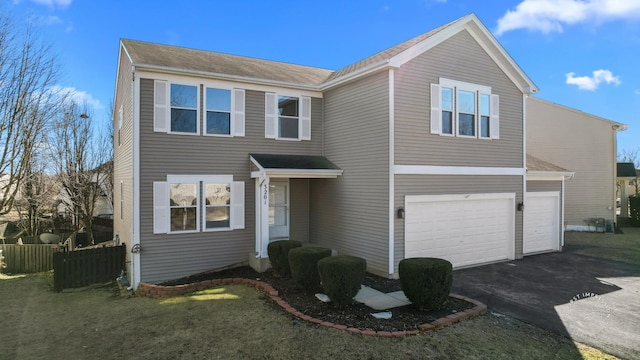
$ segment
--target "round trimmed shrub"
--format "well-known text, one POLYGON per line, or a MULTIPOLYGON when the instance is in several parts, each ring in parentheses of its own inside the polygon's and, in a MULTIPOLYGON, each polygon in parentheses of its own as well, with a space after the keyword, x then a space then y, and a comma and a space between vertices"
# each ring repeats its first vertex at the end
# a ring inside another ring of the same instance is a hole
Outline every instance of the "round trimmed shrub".
POLYGON ((365 259, 359 257, 344 255, 337 255, 339 256, 328 257, 321 260, 317 264, 322 286, 325 292, 336 306, 340 308, 344 308, 352 304, 352 299, 356 296, 360 289, 365 276, 367 264, 365 259))
POLYGON ((280 240, 268 244, 267 249, 268 256, 272 267, 277 275, 285 277, 289 276, 291 273, 288 257, 288 254, 291 249, 301 247, 301 242, 294 240, 280 240))
POLYGON ((299 286, 306 289, 313 289, 319 286, 320 282, 320 278, 318 274, 317 263, 322 259, 331 256, 331 249, 322 247, 302 247, 298 248, 292 249, 289 252, 289 261, 292 277, 295 283, 299 286))
POLYGON ((428 311, 442 309, 448 299, 452 283, 452 264, 447 260, 436 258, 408 258, 400 261, 399 266, 399 275, 402 289, 405 295, 419 310, 428 311))

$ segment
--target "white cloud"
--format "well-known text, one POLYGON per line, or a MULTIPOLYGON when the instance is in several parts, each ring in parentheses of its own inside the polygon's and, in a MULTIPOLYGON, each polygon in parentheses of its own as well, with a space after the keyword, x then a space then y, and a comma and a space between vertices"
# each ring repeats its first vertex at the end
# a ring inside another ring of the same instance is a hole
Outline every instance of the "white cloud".
POLYGON ((32 2, 43 5, 46 5, 50 7, 54 7, 65 8, 72 4, 72 0, 31 0, 32 2))
POLYGON ((519 29, 527 29, 531 31, 539 31, 543 33, 562 32, 564 26, 580 23, 603 22, 619 19, 640 19, 640 0, 524 0, 498 20, 496 34, 500 35, 508 31, 519 29))
POLYGON ((96 99, 90 94, 85 91, 80 91, 73 87, 64 87, 57 85, 51 88, 56 93, 58 93, 64 96, 68 96, 71 100, 77 104, 81 105, 85 104, 90 107, 94 110, 102 110, 105 108, 98 99, 96 99))
POLYGON ((600 70, 593 71, 593 76, 584 76, 576 77, 574 72, 570 72, 565 74, 566 78, 566 84, 572 85, 576 85, 581 90, 588 90, 592 91, 596 90, 601 83, 619 85, 621 82, 618 76, 614 76, 612 72, 609 70, 600 69, 600 70))

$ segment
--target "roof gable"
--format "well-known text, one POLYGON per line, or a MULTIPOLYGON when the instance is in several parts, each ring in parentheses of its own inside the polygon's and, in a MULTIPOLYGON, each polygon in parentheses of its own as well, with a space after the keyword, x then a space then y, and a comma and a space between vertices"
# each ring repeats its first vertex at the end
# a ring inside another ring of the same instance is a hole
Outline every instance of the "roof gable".
POLYGON ((363 73, 373 70, 377 67, 399 67, 412 60, 462 31, 467 31, 518 88, 524 93, 534 93, 538 91, 537 87, 504 49, 490 32, 481 22, 475 14, 470 14, 423 34, 341 69, 332 74, 324 85, 329 86, 346 81, 363 73))

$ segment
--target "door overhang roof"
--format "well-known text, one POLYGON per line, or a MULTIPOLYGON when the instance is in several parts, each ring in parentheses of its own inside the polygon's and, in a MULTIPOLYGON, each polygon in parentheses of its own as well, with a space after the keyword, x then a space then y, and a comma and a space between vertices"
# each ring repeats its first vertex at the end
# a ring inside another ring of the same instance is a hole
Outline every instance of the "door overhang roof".
POLYGON ((324 156, 304 155, 261 154, 250 154, 250 160, 252 168, 251 175, 252 178, 259 178, 265 176, 271 178, 338 178, 344 171, 334 164, 324 156))

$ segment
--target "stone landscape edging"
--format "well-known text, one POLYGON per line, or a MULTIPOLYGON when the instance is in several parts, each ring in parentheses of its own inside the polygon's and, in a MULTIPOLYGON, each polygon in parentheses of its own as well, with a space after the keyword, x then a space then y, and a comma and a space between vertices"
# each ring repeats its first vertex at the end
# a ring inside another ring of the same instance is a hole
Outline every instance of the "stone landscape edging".
POLYGON ((145 283, 140 283, 136 292, 137 295, 155 298, 163 298, 182 295, 223 285, 236 284, 251 286, 264 293, 272 300, 293 316, 305 321, 340 330, 346 331, 351 333, 369 336, 392 337, 400 337, 410 335, 416 335, 423 332, 432 331, 452 324, 465 319, 483 314, 487 309, 486 305, 476 300, 456 294, 450 294, 450 297, 471 303, 475 307, 437 319, 431 322, 419 325, 417 330, 392 332, 384 331, 364 330, 324 321, 304 314, 292 307, 279 296, 278 291, 274 289, 271 285, 261 281, 251 279, 239 278, 226 278, 224 279, 218 279, 206 280, 189 284, 170 286, 164 286, 145 283))

